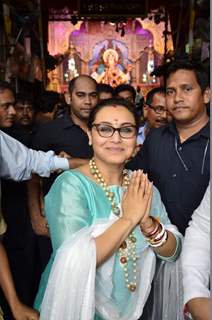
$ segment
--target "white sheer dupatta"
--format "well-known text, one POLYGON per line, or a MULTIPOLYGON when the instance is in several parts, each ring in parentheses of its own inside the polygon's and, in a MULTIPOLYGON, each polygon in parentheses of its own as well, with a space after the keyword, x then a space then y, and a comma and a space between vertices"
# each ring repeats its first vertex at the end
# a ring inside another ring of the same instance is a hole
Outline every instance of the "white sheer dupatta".
MULTIPOLYGON (((130 301, 126 301, 126 306, 125 310, 121 310, 119 305, 113 299, 111 294, 113 289, 113 285, 112 276, 114 268, 115 258, 115 254, 100 267, 96 270, 96 248, 94 238, 103 232, 113 223, 116 218, 111 219, 82 229, 73 235, 66 241, 62 244, 57 253, 54 261, 41 307, 40 320, 92 320, 96 314, 105 320, 136 320, 141 316, 145 304, 150 293, 152 280, 155 272, 156 258, 154 252, 148 247, 142 252, 138 260, 140 272, 137 284, 137 291, 131 295, 130 301)), ((164 269, 159 281, 160 285, 156 289, 156 299, 158 299, 157 307, 152 310, 154 314, 159 314, 159 310, 163 309, 164 299, 175 304, 176 300, 176 296, 172 295, 167 284, 166 290, 162 292, 158 291, 161 286, 160 280, 163 282, 167 274, 167 268, 164 269)), ((172 317, 174 311, 172 308, 168 313, 166 309, 162 314, 169 315, 167 319, 180 320, 181 318, 172 317)), ((176 273, 171 276, 176 280, 176 273)), ((157 319, 166 319, 160 317, 157 319)), ((150 318, 155 320, 157 318, 150 318)))
POLYGON ((75 234, 61 246, 56 255, 52 268, 42 304, 41 307, 40 320, 88 320, 93 319, 95 311, 95 284, 96 262, 96 252, 95 241, 91 236, 91 232, 90 228, 84 228, 75 234))
POLYGON ((87 228, 83 228, 63 243, 57 253, 54 261, 41 307, 40 320, 90 320, 95 317, 95 308, 97 312, 104 320, 130 320, 137 320, 142 313, 143 307, 146 301, 150 291, 151 283, 155 268, 155 256, 151 249, 147 248, 147 252, 145 252, 145 260, 143 254, 141 260, 145 261, 151 268, 141 268, 142 280, 142 285, 139 285, 137 292, 133 294, 133 304, 130 309, 125 315, 120 317, 120 310, 110 297, 113 288, 112 281, 112 276, 115 254, 99 268, 96 270, 96 250, 94 237, 100 234, 114 222, 115 218, 106 222, 97 224, 87 228), (144 269, 146 270, 144 275, 144 269))

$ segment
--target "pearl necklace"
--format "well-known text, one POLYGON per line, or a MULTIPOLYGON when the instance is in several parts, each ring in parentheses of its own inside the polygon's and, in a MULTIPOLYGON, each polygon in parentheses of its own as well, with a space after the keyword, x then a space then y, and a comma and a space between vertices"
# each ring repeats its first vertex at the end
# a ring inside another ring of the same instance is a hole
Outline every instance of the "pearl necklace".
POLYGON ((137 240, 133 231, 129 236, 122 244, 119 249, 120 264, 121 263, 122 264, 124 273, 125 282, 128 289, 133 293, 136 289, 137 285, 136 281, 137 275, 137 258, 138 258, 136 254, 136 244, 137 240), (130 282, 129 278, 129 274, 128 265, 130 262, 132 265, 132 274, 133 272, 132 278, 133 278, 130 282))
MULTIPOLYGON (((133 231, 128 237, 121 245, 119 249, 119 256, 120 262, 123 268, 125 282, 128 289, 132 292, 136 290, 137 285, 136 283, 137 265, 136 244, 137 240, 133 231), (133 279, 131 282, 129 279, 129 275, 128 264, 132 264, 133 279)), ((109 190, 109 188, 106 183, 104 178, 102 176, 96 165, 94 158, 92 158, 89 162, 90 171, 102 188, 111 204, 112 210, 116 216, 120 216, 120 209, 116 203, 114 199, 115 198, 115 194, 109 190)), ((123 170, 123 186, 126 187, 129 185, 129 176, 127 170, 123 170)))

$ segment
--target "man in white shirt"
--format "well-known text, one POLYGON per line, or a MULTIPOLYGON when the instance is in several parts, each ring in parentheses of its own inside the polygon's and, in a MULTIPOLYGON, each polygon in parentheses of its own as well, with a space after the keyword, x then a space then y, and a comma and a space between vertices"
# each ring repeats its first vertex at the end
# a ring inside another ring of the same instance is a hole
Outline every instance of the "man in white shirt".
POLYGON ((199 320, 210 320, 210 292, 209 288, 210 272, 210 184, 199 207, 194 212, 188 228, 186 230, 185 238, 183 246, 182 255, 183 280, 184 292, 184 301, 188 310, 192 314, 192 319, 199 320))
MULTIPOLYGON (((29 149, 19 142, 6 134, 0 130, 0 179, 2 177, 18 181, 30 179, 32 173, 36 173, 42 176, 49 176, 51 172, 60 169, 64 170, 69 168, 69 160, 54 155, 54 152, 50 151, 46 153, 41 151, 37 151, 29 149)), ((18 319, 28 320, 28 318, 36 320, 38 319, 37 313, 33 310, 22 304, 17 296, 14 286, 5 250, 0 239, 0 286, 2 288, 10 306, 14 317, 18 319)), ((6 229, 6 223, 5 225, 0 209, 0 237, 5 233, 6 229)), ((1 311, 0 309, 0 319, 2 319, 1 311)), ((0 197, 1 195, 1 189, 0 191, 0 197)))
MULTIPOLYGON (((26 180, 31 178, 32 173, 36 173, 42 176, 49 176, 51 172, 60 169, 64 170, 69 168, 71 161, 54 155, 54 152, 50 151, 46 153, 29 149, 19 142, 6 134, 0 130, 0 178, 12 179, 17 181, 26 180)), ((21 319, 25 320, 29 319, 33 320, 37 320, 38 316, 37 312, 21 303, 16 292, 11 274, 7 256, 3 245, 0 238, 0 285, 9 304, 15 319, 21 319)), ((0 127, 9 128, 14 119, 15 111, 14 107, 15 99, 10 85, 6 82, 0 80, 0 127)), ((6 225, 3 219, 0 207, 0 237, 6 232, 6 225)), ((3 319, 2 313, 0 307, 0 319, 3 319)), ((1 183, 0 185, 0 201, 1 199, 1 183)))

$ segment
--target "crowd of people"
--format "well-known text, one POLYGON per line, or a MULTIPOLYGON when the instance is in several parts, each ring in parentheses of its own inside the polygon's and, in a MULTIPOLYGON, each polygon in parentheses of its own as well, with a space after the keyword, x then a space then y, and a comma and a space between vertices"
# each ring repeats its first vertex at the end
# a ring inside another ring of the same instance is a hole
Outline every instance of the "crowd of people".
POLYGON ((195 64, 188 60, 175 60, 167 67, 163 86, 152 89, 145 98, 139 95, 131 84, 123 84, 113 87, 107 84, 99 84, 89 75, 77 76, 69 82, 70 104, 66 104, 57 93, 45 91, 35 101, 29 93, 23 91, 16 94, 10 84, 4 81, 0 81, 0 170, 1 176, 0 249, 0 305, 0 319, 31 320, 90 320, 162 320, 166 319, 179 320, 187 319, 210 320, 210 265, 209 261, 210 215, 209 189, 210 185, 210 145, 208 105, 210 100, 210 92, 208 75, 203 66, 195 64), (39 113, 36 107, 40 104, 39 113))

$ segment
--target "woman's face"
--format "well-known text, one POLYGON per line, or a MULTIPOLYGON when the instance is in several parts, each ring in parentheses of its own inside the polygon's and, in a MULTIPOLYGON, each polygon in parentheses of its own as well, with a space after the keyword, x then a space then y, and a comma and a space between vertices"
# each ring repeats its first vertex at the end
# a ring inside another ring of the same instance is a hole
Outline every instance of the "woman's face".
POLYGON ((88 133, 89 137, 89 142, 92 144, 94 152, 94 157, 100 161, 109 164, 119 164, 121 165, 132 156, 135 150, 136 144, 136 136, 135 121, 133 116, 125 107, 118 105, 112 106, 106 106, 101 109, 97 114, 93 124, 92 130, 88 133), (121 132, 115 131, 112 135, 113 129, 110 128, 122 128, 121 132), (111 135, 110 137, 107 135, 111 135))

